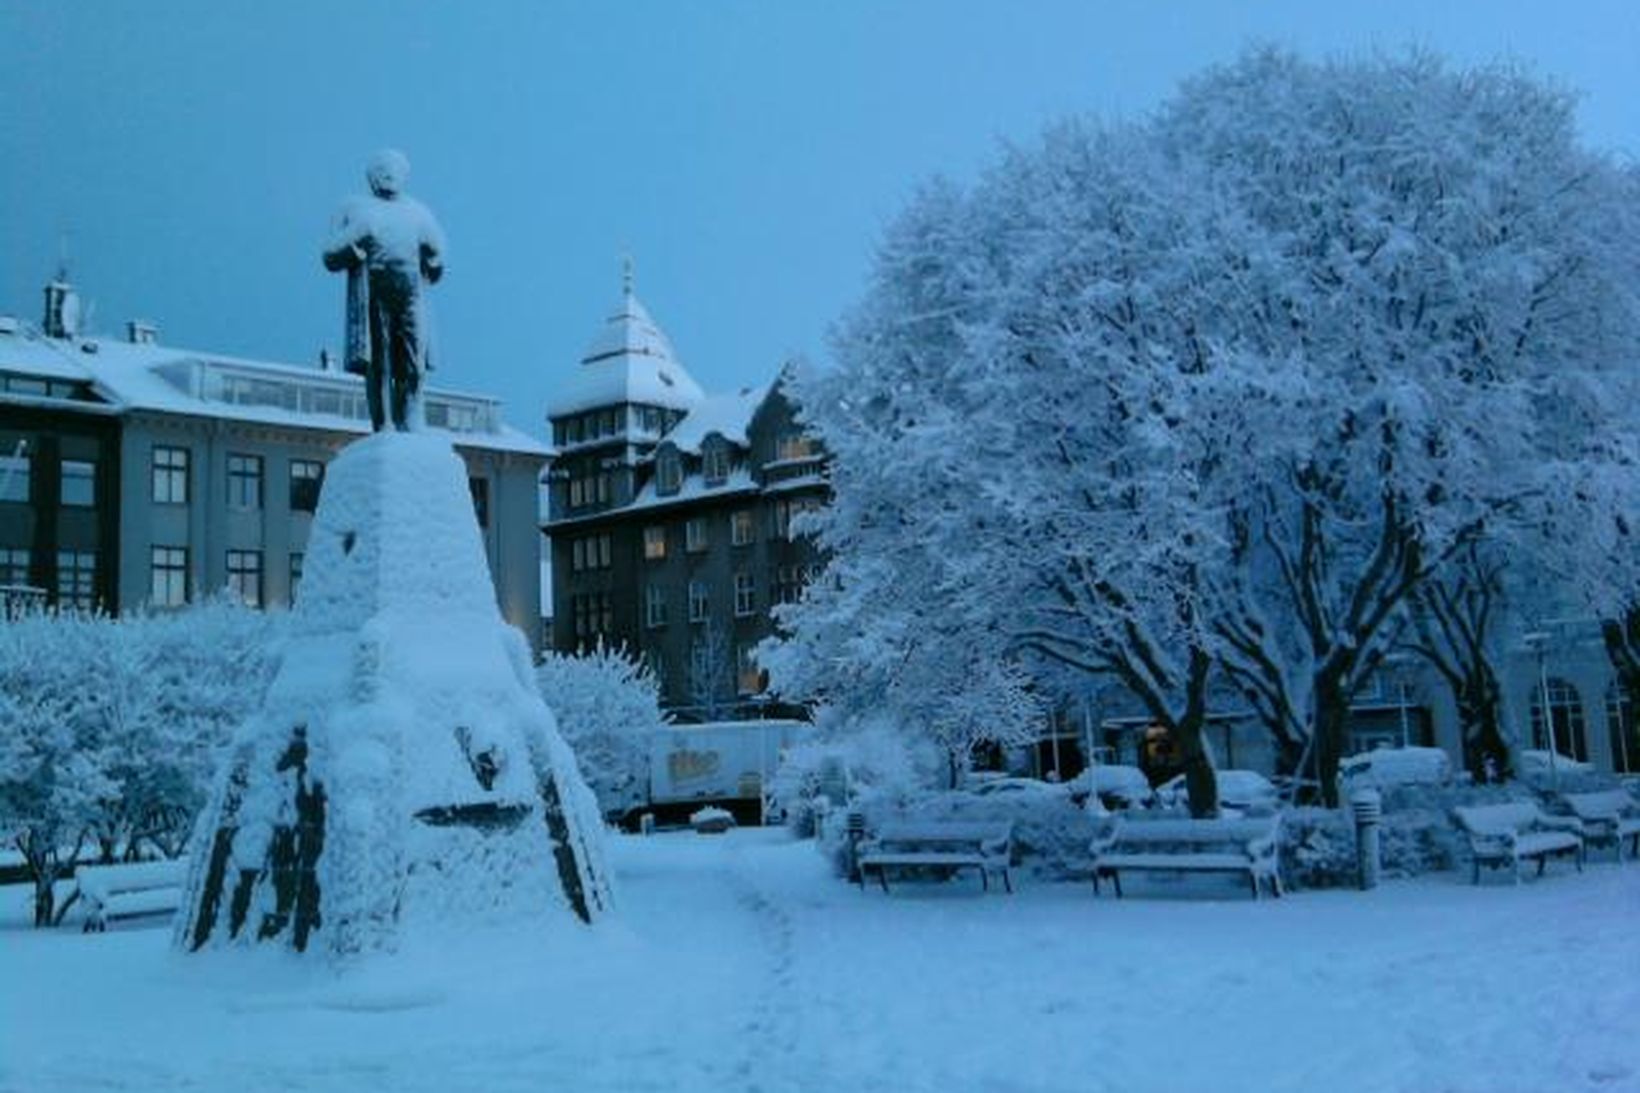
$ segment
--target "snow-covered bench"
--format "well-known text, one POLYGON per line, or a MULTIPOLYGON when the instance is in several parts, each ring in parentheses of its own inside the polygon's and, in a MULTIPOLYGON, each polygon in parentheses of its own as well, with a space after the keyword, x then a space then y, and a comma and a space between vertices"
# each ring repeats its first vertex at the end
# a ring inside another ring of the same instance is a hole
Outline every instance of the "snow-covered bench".
POLYGON ((1092 843, 1094 895, 1099 895, 1101 877, 1111 878, 1118 898, 1122 897, 1121 876, 1123 872, 1221 873, 1246 874, 1255 900, 1266 883, 1274 897, 1282 894, 1279 872, 1280 813, 1261 817, 1231 818, 1138 820, 1118 819, 1110 830, 1092 843))
POLYGON ((1597 845, 1612 844, 1619 860, 1622 856, 1623 840, 1631 840, 1631 855, 1640 859, 1640 802, 1621 788, 1612 790, 1562 794, 1562 799, 1570 811, 1583 824, 1585 843, 1597 845))
POLYGON ((889 871, 925 869, 943 873, 972 868, 979 872, 983 889, 988 891, 990 873, 999 874, 1007 891, 1011 893, 1012 824, 948 821, 898 821, 884 824, 862 844, 858 862, 860 885, 864 887, 867 870, 875 870, 885 894, 888 890, 889 871))
POLYGON ((75 873, 78 895, 86 904, 84 928, 85 932, 102 932, 111 920, 172 913, 179 907, 187 866, 185 858, 137 863, 78 867, 75 873))
POLYGON ((1478 884, 1482 865, 1492 868, 1511 867, 1518 882, 1521 861, 1536 859, 1540 876, 1550 856, 1569 854, 1574 857, 1578 870, 1582 870, 1585 852, 1583 823, 1575 817, 1553 817, 1545 814, 1532 802, 1513 802, 1505 804, 1457 807, 1452 812, 1467 836, 1473 857, 1473 882, 1478 884))

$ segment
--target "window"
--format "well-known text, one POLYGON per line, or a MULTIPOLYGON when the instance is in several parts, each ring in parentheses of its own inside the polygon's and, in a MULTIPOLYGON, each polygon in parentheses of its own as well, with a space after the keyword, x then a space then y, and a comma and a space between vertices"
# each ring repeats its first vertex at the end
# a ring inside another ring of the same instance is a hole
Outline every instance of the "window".
POLYGON ((738 693, 744 695, 760 693, 764 688, 764 679, 755 659, 755 645, 745 644, 736 647, 736 676, 738 693))
POLYGON ((28 502, 30 494, 30 459, 23 453, 26 449, 20 443, 16 454, 0 455, 0 502, 9 501, 28 502))
POLYGON ((777 568, 774 591, 774 602, 785 604, 795 603, 799 601, 804 583, 804 575, 800 566, 782 566, 777 568))
POLYGON ((685 546, 687 552, 694 553, 706 550, 708 546, 708 532, 707 521, 705 517, 695 517, 687 520, 685 524, 685 546))
POLYGON ((152 500, 157 503, 187 504, 189 499, 188 479, 189 475, 189 450, 182 448, 156 445, 152 452, 152 500))
POLYGON ((743 509, 734 511, 731 516, 731 540, 733 545, 738 546, 750 544, 754 540, 753 517, 751 510, 743 509))
POLYGON ((572 571, 609 568, 612 563, 612 537, 608 532, 597 535, 578 538, 572 541, 571 548, 572 571))
POLYGON ((721 441, 714 441, 705 446, 704 454, 704 476, 707 484, 721 484, 728 477, 730 460, 727 445, 721 441))
POLYGON ((96 553, 84 551, 60 551, 57 556, 57 598, 59 607, 71 606, 88 611, 95 607, 96 553))
POLYGON ((159 607, 180 606, 187 603, 188 551, 182 547, 153 546, 151 550, 151 588, 150 599, 153 605, 159 607))
POLYGON ((669 449, 662 452, 658 459, 658 473, 657 492, 664 494, 672 494, 678 492, 682 483, 682 470, 681 461, 676 451, 669 449))
POLYGON ((304 556, 303 552, 291 552, 289 559, 289 598, 291 605, 296 602, 297 592, 303 576, 304 556))
POLYGON ((737 617, 744 617, 753 614, 755 607, 755 578, 749 573, 737 573, 734 578, 734 612, 737 617))
POLYGON ((577 538, 571 543, 571 566, 572 572, 578 572, 586 568, 586 549, 592 540, 577 538))
POLYGON ((88 507, 95 505, 95 464, 89 461, 71 460, 64 460, 61 465, 60 499, 63 506, 77 506, 88 507))
POLYGON ((597 567, 606 569, 612 566, 612 535, 607 532, 594 537, 597 548, 597 567))
POLYGON ((241 509, 259 509, 262 505, 263 460, 257 455, 229 454, 227 468, 227 500, 230 508, 241 509))
POLYGON ((247 606, 258 607, 262 606, 262 555, 260 551, 240 550, 228 550, 227 555, 227 587, 236 594, 239 600, 247 606))
POLYGON ((584 642, 613 631, 613 614, 611 598, 608 592, 572 596, 572 614, 575 637, 584 642))
POLYGON ((812 439, 797 432, 782 434, 776 441, 776 459, 781 461, 806 459, 814 456, 816 447, 812 439))
POLYGON ((690 581, 688 588, 688 602, 689 622, 696 623, 707 621, 709 614, 709 593, 707 584, 702 581, 690 581))
POLYGON ((324 474, 324 465, 319 461, 293 459, 290 464, 290 509, 294 512, 312 512, 316 511, 324 474))
POLYGON ((811 499, 804 498, 795 500, 781 499, 774 501, 774 529, 776 537, 789 540, 795 537, 792 525, 793 518, 818 508, 817 504, 811 499))
POLYGON ((484 478, 469 477, 469 487, 476 520, 480 528, 488 528, 489 497, 488 480, 484 478))
POLYGON ((0 548, 0 586, 24 587, 30 584, 30 550, 22 548, 0 548))
POLYGON ((665 529, 663 525, 651 525, 645 527, 643 532, 644 550, 644 556, 646 560, 660 560, 666 557, 666 540, 665 529))
POLYGON ((1585 735, 1585 717, 1579 693, 1574 685, 1561 678, 1551 677, 1533 689, 1530 714, 1533 748, 1546 749, 1550 746, 1545 730, 1544 699, 1547 695, 1550 726, 1553 730, 1554 748, 1559 754, 1580 761, 1588 759, 1585 735))
POLYGON ((667 623, 666 601, 664 588, 660 585, 652 584, 645 589, 645 626, 652 628, 663 626, 667 623))

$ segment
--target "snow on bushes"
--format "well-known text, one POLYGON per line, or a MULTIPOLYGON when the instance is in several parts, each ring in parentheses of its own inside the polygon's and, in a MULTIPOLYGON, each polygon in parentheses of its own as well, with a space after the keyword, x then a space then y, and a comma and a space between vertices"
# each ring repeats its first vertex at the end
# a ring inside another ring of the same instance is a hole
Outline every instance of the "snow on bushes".
POLYGON ((649 669, 620 651, 600 645, 585 655, 548 653, 536 669, 536 682, 542 697, 556 717, 560 733, 575 755, 583 776, 596 795, 604 816, 623 812, 646 801, 650 740, 664 722, 659 703, 659 683, 649 669))
POLYGON ((56 916, 50 885, 88 855, 105 862, 146 853, 180 854, 232 727, 262 700, 277 658, 282 619, 226 602, 210 602, 184 611, 121 617, 51 612, 26 613, 0 625, 0 801, 0 834, 23 855, 37 888, 36 920, 42 926, 56 916))

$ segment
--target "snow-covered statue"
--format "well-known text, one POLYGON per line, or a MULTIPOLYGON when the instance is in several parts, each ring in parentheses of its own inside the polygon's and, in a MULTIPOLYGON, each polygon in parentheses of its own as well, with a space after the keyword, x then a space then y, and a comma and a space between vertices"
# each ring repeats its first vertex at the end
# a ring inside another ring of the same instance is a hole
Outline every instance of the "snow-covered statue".
POLYGON ((327 270, 347 272, 345 363, 348 370, 364 375, 373 430, 384 430, 389 408, 394 428, 405 432, 420 424, 420 389, 423 377, 432 366, 423 282, 436 283, 443 273, 444 236, 435 218, 424 205, 403 193, 410 166, 404 154, 388 148, 371 156, 366 173, 371 195, 350 199, 338 214, 322 258, 327 270))

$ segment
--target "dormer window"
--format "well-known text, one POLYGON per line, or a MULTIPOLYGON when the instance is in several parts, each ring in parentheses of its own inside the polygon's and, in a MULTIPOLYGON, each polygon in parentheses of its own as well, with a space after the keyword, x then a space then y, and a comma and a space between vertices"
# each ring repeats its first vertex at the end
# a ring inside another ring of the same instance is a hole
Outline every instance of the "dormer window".
POLYGON ((788 432, 778 438, 776 444, 776 459, 780 461, 799 460, 811 458, 817 454, 817 447, 812 439, 799 432, 788 432))
POLYGON ((678 493, 682 483, 682 469, 680 457, 676 449, 668 447, 658 455, 657 491, 663 495, 678 493))
POLYGON ((707 441, 703 449, 704 477, 707 485, 720 485, 728 478, 730 461, 727 444, 719 438, 712 438, 707 441))

